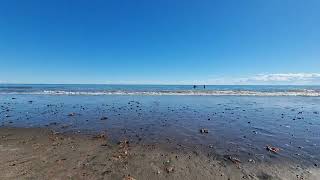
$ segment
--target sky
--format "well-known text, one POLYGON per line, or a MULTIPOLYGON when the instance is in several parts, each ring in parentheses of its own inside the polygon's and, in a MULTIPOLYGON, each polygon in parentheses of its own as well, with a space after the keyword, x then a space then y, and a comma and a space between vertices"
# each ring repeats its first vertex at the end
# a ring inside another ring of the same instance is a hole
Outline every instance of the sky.
POLYGON ((53 0, 49 1, 37 0, 0 0, 0 83, 45 83, 136 84, 320 84, 320 0, 207 0, 73 0, 53 0))

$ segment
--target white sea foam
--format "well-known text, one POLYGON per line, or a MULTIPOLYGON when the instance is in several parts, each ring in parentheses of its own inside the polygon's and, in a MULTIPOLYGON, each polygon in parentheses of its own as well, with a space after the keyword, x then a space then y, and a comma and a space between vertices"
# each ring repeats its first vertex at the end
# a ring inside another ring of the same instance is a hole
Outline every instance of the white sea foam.
POLYGON ((299 96, 320 97, 320 91, 310 90, 285 91, 275 91, 271 92, 261 91, 237 90, 219 90, 197 91, 188 90, 172 91, 58 91, 44 90, 46 91, 28 92, 0 92, 0 94, 22 94, 45 95, 75 95, 73 96, 80 95, 134 95, 157 96, 165 95, 170 96, 168 95, 183 96, 299 96))

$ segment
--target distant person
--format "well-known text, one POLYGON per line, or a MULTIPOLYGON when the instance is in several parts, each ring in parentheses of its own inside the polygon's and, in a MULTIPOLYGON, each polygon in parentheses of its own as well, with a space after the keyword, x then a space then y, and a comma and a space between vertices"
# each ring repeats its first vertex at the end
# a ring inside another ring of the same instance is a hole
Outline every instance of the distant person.
POLYGON ((194 85, 193 88, 196 89, 197 87, 198 86, 194 85))
POLYGON ((203 88, 206 89, 206 85, 204 85, 203 88))

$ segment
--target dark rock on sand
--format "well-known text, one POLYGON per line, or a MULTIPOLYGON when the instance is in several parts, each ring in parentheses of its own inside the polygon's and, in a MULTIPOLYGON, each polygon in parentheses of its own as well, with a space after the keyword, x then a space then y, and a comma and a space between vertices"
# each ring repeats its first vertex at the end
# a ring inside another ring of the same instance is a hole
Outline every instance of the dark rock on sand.
POLYGON ((101 117, 100 120, 107 120, 109 118, 107 117, 103 116, 105 117, 101 117))
POLYGON ((73 113, 69 113, 68 116, 71 117, 76 115, 76 113, 72 112, 73 113))
POLYGON ((205 134, 209 133, 208 129, 200 129, 200 133, 205 134))

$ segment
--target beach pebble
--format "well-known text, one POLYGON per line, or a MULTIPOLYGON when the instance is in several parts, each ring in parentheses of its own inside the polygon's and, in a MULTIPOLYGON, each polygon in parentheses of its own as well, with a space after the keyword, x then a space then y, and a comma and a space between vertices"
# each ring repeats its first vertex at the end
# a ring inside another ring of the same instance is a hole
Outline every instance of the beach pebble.
POLYGON ((76 113, 72 112, 73 113, 70 113, 67 115, 71 117, 76 115, 76 113))
POLYGON ((209 133, 208 129, 200 129, 200 133, 204 134, 205 133, 209 133))
POLYGON ((105 117, 101 117, 100 120, 107 120, 109 118, 107 117, 103 116, 105 117))

